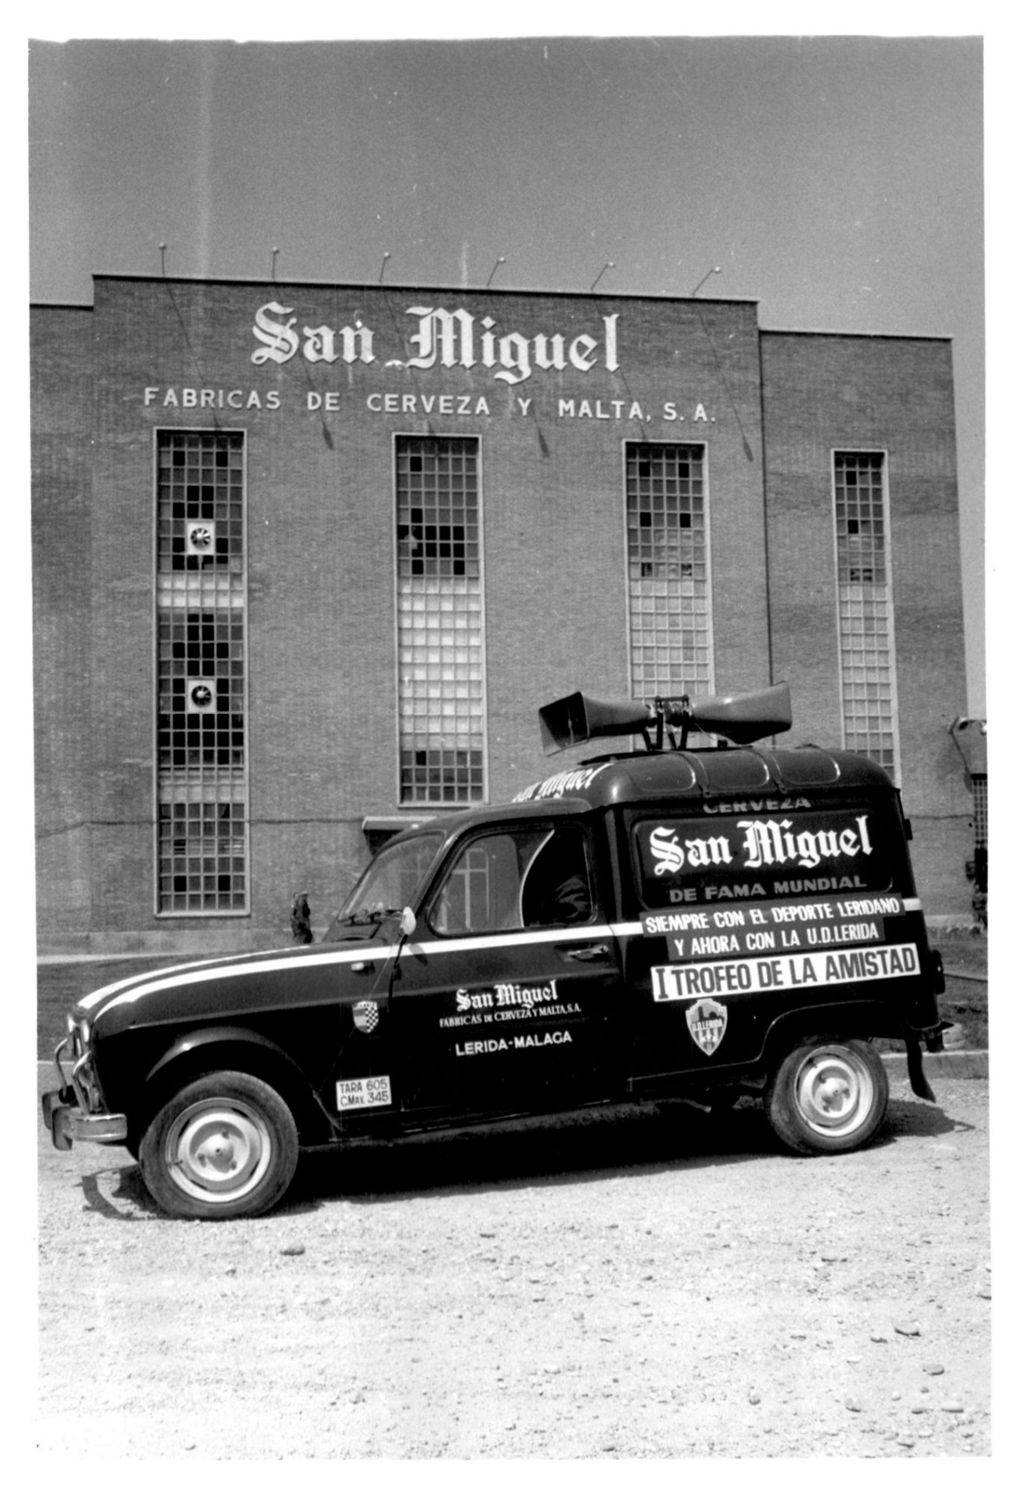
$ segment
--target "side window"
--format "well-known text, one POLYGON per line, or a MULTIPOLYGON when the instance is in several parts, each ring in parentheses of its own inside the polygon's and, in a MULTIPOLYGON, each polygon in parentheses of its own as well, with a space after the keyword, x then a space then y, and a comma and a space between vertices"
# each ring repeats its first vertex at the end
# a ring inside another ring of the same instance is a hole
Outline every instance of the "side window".
POLYGON ((428 915, 428 922, 440 934, 511 930, 518 928, 518 905, 519 871, 516 840, 513 836, 503 833, 478 838, 463 849, 448 872, 428 915))
POLYGON ((583 835, 580 827, 529 827, 480 836, 463 849, 449 871, 431 907, 427 921, 440 934, 488 933, 581 923, 591 920, 594 908, 583 835))

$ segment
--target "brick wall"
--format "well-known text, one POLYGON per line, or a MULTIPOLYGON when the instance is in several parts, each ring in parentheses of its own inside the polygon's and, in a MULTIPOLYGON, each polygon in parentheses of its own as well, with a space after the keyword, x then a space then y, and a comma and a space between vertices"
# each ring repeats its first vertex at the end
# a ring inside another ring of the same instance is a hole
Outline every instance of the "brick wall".
POLYGON ((88 417, 92 356, 89 339, 93 316, 88 309, 55 307, 31 322, 32 383, 31 388, 33 499, 31 530, 35 632, 33 641, 36 819, 37 924, 40 931, 63 928, 88 930, 92 922, 91 825, 95 814, 91 772, 91 696, 90 617, 92 594, 90 555, 91 499, 91 432, 88 417))
POLYGON ((773 651, 776 675, 793 681, 795 739, 836 742, 841 729, 831 470, 833 449, 885 450, 887 458, 901 780, 905 805, 916 829, 915 864, 927 911, 939 915, 968 912, 970 895, 962 864, 970 852, 970 802, 948 728, 966 701, 951 347, 946 340, 773 333, 762 334, 773 651))
POLYGON ((34 311, 38 778, 43 838, 38 877, 41 935, 105 948, 230 946, 287 941, 291 894, 307 890, 316 924, 324 923, 365 857, 361 818, 397 813, 393 438, 397 433, 480 438, 490 799, 503 799, 553 767, 540 753, 536 707, 575 688, 611 700, 629 694, 623 450, 627 440, 706 443, 716 689, 756 688, 770 679, 763 452, 767 452, 774 678, 793 681, 799 735, 838 740, 828 448, 885 428, 891 441, 902 743, 913 795, 938 820, 956 807, 935 723, 947 709, 934 693, 944 648, 951 721, 964 700, 956 608, 927 585, 929 571, 949 564, 949 527, 955 520, 948 348, 906 340, 764 337, 766 440, 762 440, 761 341, 753 303, 97 277, 93 309, 34 311), (153 914, 154 696, 153 579, 154 431, 222 428, 246 431, 247 477, 249 746, 252 915, 242 919, 159 919, 153 914), (374 329, 374 363, 253 360, 256 310, 273 302, 290 309, 295 328, 374 329), (483 363, 485 317, 494 336, 594 338, 593 369, 539 369, 511 387, 483 363), (475 318, 475 367, 398 369, 418 325, 410 307, 463 308, 475 318), (914 539, 913 518, 938 501, 943 523, 914 539), (213 404, 186 406, 184 390, 213 390, 213 404), (617 370, 604 367, 609 324, 617 340, 617 370))

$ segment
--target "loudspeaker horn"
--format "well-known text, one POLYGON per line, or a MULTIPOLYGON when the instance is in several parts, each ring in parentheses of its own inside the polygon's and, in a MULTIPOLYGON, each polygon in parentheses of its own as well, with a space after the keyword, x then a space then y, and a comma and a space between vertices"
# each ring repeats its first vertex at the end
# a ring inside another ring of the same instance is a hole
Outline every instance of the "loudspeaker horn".
POLYGON ((677 728, 681 736, 671 746, 684 747, 686 732, 698 729, 743 745, 791 728, 792 719, 789 685, 781 684, 755 691, 714 696, 691 703, 687 697, 651 701, 603 702, 577 692, 542 707, 539 712, 543 749, 548 755, 599 738, 643 733, 648 749, 660 748, 665 728, 677 728))
POLYGON ((690 718, 693 726, 703 731, 725 737, 736 744, 747 744, 792 728, 792 716, 790 690, 788 684, 781 684, 755 691, 716 696, 693 702, 690 708, 690 718))
POLYGON ((577 692, 542 707, 539 712, 543 750, 549 754, 604 736, 623 736, 641 731, 654 720, 654 713, 643 701, 603 702, 577 692))

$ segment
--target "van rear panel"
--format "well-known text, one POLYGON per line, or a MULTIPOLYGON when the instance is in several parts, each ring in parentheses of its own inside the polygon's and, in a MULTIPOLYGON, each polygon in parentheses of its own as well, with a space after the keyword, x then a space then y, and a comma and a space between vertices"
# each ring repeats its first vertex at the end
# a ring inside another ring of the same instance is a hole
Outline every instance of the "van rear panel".
POLYGON ((746 1070, 767 1058, 773 1035, 796 1028, 898 1038, 938 1023, 933 962, 907 853, 902 812, 894 789, 872 792, 863 787, 855 795, 797 796, 771 806, 732 801, 666 802, 625 811, 620 823, 641 932, 625 955, 625 974, 635 1025, 632 1065, 634 1087, 646 1077, 704 1073, 711 1084, 734 1067, 746 1070))

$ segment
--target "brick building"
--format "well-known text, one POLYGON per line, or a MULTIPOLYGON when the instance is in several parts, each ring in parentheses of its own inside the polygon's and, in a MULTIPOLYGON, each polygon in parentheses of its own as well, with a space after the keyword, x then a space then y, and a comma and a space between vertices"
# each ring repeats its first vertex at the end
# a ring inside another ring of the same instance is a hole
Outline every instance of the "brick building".
POLYGON ((32 313, 38 927, 43 949, 192 951, 288 942, 292 894, 307 891, 315 927, 325 923, 373 844, 400 824, 481 799, 504 800, 552 767, 541 755, 535 708, 576 688, 605 700, 732 691, 788 680, 795 710, 789 741, 844 745, 871 753, 894 772, 913 820, 919 884, 930 915, 968 915, 972 806, 948 728, 965 701, 951 345, 943 339, 762 331, 755 302, 438 289, 96 276, 92 307, 36 306, 32 313))

